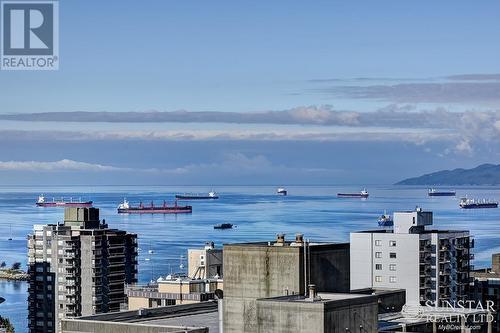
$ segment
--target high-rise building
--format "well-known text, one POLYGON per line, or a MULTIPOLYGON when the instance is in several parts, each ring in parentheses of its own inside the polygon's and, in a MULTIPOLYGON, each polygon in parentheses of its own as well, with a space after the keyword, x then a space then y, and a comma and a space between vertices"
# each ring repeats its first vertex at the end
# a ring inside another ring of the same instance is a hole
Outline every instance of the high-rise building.
POLYGON ((350 260, 352 289, 373 288, 401 288, 406 290, 406 296, 407 304, 422 304, 431 301, 440 306, 446 301, 450 302, 468 299, 470 276, 470 261, 473 257, 472 250, 474 244, 468 231, 461 231, 426 229, 433 224, 433 214, 418 208, 413 211, 395 212, 393 217, 394 223, 393 229, 376 230, 351 233, 350 238, 351 247, 350 260))
POLYGON ((224 284, 223 307, 223 327, 225 333, 240 332, 248 333, 259 331, 258 319, 258 299, 283 296, 294 296, 306 297, 308 293, 308 285, 313 284, 318 291, 331 293, 340 292, 349 292, 349 244, 332 244, 310 243, 304 240, 301 234, 296 235, 295 241, 285 241, 285 235, 280 234, 275 241, 224 245, 224 284))
POLYGON ((29 332, 58 332, 60 319, 120 310, 121 304, 125 303, 125 284, 137 282, 137 246, 136 235, 115 229, 110 229, 104 221, 99 221, 99 209, 95 208, 72 207, 64 209, 64 223, 45 225, 35 225, 33 234, 28 236, 29 308, 29 332))

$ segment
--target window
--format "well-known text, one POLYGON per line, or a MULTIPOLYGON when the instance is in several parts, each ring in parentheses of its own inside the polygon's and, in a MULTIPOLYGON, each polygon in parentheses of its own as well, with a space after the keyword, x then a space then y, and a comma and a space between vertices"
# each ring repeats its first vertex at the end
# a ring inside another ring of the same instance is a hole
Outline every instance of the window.
POLYGON ((375 245, 377 246, 381 246, 381 240, 375 240, 375 245))
POLYGON ((382 282, 382 276, 375 276, 375 281, 378 282, 382 282))
POLYGON ((382 270, 382 264, 376 264, 375 267, 376 270, 382 270))
POLYGON ((390 254, 390 258, 393 259, 395 259, 397 256, 395 252, 391 252, 390 254))
POLYGON ((394 276, 390 276, 389 281, 391 283, 395 283, 396 281, 396 277, 394 276))
POLYGON ((396 264, 390 264, 389 266, 389 270, 392 271, 396 271, 396 264))
POLYGON ((396 245, 396 241, 392 240, 390 241, 389 242, 389 246, 391 247, 395 247, 396 245))
POLYGON ((382 252, 375 252, 375 257, 378 258, 382 258, 382 252))

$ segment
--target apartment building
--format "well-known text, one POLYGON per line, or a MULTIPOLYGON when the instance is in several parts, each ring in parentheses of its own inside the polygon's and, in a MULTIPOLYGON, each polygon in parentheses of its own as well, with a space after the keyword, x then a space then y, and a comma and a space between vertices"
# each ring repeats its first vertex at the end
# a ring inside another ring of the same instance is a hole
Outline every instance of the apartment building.
POLYGON ((221 278, 223 277, 223 250, 214 247, 214 242, 206 242, 204 248, 200 249, 188 249, 188 276, 194 279, 221 278))
POLYGON ((493 305, 493 310, 491 314, 494 319, 492 323, 493 332, 500 332, 500 313, 499 309, 500 305, 500 253, 492 254, 492 264, 491 268, 482 269, 471 272, 471 276, 473 281, 471 284, 471 299, 477 302, 481 302, 482 306, 487 308, 489 305, 493 305))
POLYGON ((104 221, 99 221, 99 209, 95 208, 72 207, 64 209, 64 222, 51 225, 35 225, 33 234, 28 236, 29 305, 29 332, 60 332, 59 323, 60 319, 107 312, 118 311, 125 300, 125 284, 137 282, 137 244, 136 235, 115 229, 110 229, 104 221))
POLYGON ((356 232, 350 235, 351 251, 350 249, 351 289, 373 288, 377 289, 386 288, 401 288, 406 290, 406 298, 407 304, 422 304, 432 302, 440 306, 446 301, 468 300, 472 254, 474 243, 468 231, 440 230, 430 229, 433 223, 433 213, 417 208, 413 211, 394 212, 394 229, 356 232))

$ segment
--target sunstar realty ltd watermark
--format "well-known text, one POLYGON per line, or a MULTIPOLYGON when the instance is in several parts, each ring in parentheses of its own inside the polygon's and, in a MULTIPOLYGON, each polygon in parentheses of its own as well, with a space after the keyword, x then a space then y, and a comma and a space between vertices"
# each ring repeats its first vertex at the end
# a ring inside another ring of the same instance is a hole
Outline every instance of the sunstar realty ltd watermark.
POLYGON ((435 323, 437 326, 438 330, 447 331, 459 330, 464 328, 476 330, 487 325, 491 325, 495 320, 497 310, 493 301, 487 301, 485 305, 481 301, 463 300, 451 302, 448 301, 442 302, 438 308, 434 301, 427 301, 424 306, 416 305, 405 305, 402 312, 406 318, 435 323))
POLYGON ((1 59, 0 66, 1 70, 57 70, 59 66, 59 26, 58 1, 0 1, 1 7, 1 51, 0 55, 1 59))

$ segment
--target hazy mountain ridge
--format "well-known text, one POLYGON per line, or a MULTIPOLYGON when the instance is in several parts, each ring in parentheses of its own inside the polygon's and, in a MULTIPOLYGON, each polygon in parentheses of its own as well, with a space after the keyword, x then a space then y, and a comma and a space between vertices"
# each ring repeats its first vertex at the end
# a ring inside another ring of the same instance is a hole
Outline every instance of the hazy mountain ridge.
POLYGON ((492 164, 483 164, 471 169, 458 168, 453 170, 444 170, 416 177, 405 179, 395 184, 398 185, 500 185, 500 164, 496 165, 492 164))

